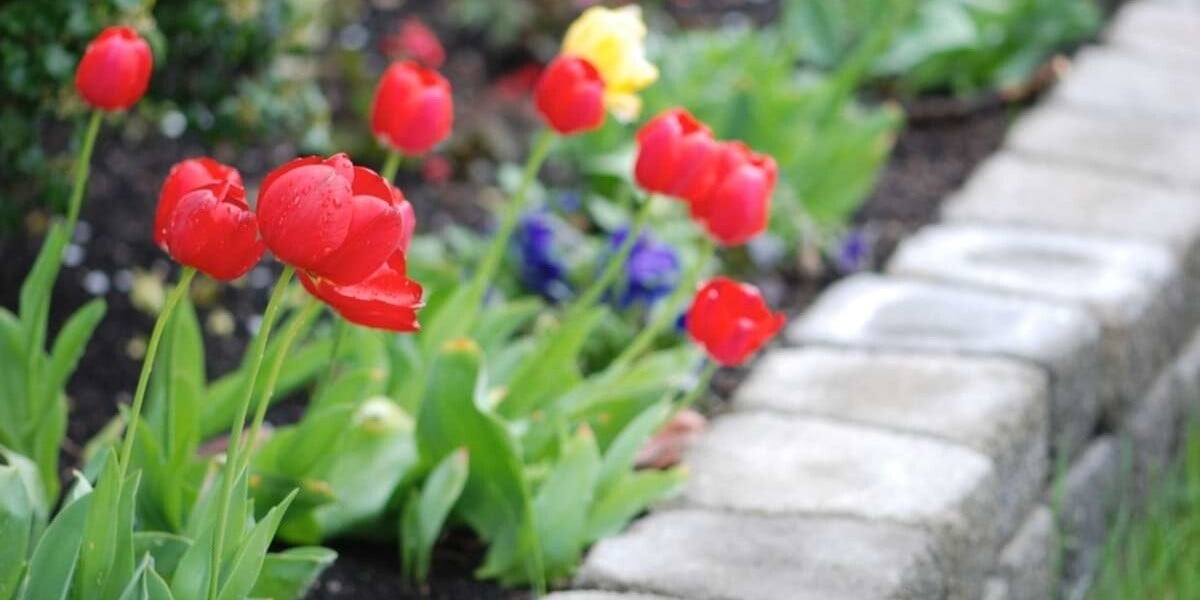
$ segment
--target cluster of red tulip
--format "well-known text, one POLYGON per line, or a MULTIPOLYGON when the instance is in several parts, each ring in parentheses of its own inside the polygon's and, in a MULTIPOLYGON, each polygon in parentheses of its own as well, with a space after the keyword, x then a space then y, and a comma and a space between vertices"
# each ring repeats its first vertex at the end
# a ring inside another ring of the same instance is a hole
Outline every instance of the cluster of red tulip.
MULTIPOLYGON (((248 205, 240 174, 234 169, 208 158, 187 159, 174 167, 162 186, 153 239, 174 259, 223 281, 240 277, 253 267, 268 248, 280 262, 296 267, 303 286, 349 321, 367 326, 409 332, 419 329, 416 311, 421 305, 422 287, 406 276, 405 255, 416 222, 411 206, 389 180, 339 154, 327 159, 312 157, 297 159, 274 170, 263 180, 254 210, 248 205)), ((740 142, 715 140, 711 130, 685 110, 677 107, 652 118, 637 134, 638 148, 634 177, 643 190, 687 202, 693 219, 715 241, 726 246, 743 244, 765 230, 778 171, 774 159, 755 153, 740 142)), ((454 111, 450 85, 439 73, 414 61, 393 63, 379 83, 371 113, 371 127, 380 142, 397 152, 413 155, 426 153, 450 134, 454 111)), ((687 314, 688 332, 717 361, 727 366, 742 363, 782 327, 783 317, 770 311, 754 287, 717 278, 702 287, 687 314)), ((545 67, 534 93, 535 106, 550 128, 564 136, 594 130, 603 124, 612 91, 602 70, 585 57, 563 53, 545 67)), ((109 28, 92 43, 80 65, 75 82, 81 94, 92 106, 107 110, 128 109, 145 91, 152 62, 147 44, 130 28, 109 28)))

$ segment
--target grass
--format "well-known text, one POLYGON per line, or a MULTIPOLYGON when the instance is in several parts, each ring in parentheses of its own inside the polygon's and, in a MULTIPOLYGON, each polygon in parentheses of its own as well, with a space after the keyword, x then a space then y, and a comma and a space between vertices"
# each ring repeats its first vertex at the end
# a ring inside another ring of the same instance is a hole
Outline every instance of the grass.
POLYGON ((1122 509, 1108 541, 1101 570, 1091 596, 1097 600, 1120 599, 1142 599, 1187 600, 1200 598, 1200 422, 1193 420, 1179 459, 1167 469, 1151 489, 1146 504, 1138 510, 1122 509))

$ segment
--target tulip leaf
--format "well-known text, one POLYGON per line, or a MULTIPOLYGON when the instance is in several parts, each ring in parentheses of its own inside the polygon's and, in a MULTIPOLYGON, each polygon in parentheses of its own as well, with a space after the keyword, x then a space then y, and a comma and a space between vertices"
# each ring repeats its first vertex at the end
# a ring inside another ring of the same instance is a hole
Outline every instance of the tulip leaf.
POLYGON ((294 491, 281 503, 270 510, 263 519, 252 528, 236 552, 228 568, 228 573, 222 573, 218 600, 240 600, 248 596, 259 576, 268 550, 282 519, 295 495, 294 491))
POLYGON ((65 600, 70 592, 78 562, 85 526, 94 492, 88 491, 72 501, 68 496, 68 502, 53 519, 38 542, 30 562, 28 581, 24 597, 29 600, 65 600))
POLYGON ((309 474, 322 458, 335 454, 339 445, 343 442, 346 431, 350 428, 356 407, 349 404, 340 404, 321 410, 307 412, 304 418, 288 437, 276 458, 278 468, 281 473, 299 478, 309 474))
POLYGON ((133 516, 140 473, 135 473, 122 481, 117 457, 110 454, 94 487, 88 514, 84 525, 78 570, 76 574, 76 593, 101 591, 105 597, 115 596, 128 580, 135 568, 132 541, 133 516))
POLYGON ((630 473, 633 469, 637 452, 667 421, 671 414, 672 409, 670 403, 662 401, 647 408, 625 427, 621 431, 605 451, 597 483, 597 493, 604 494, 622 477, 630 473))
POLYGON ((585 537, 588 544, 604 537, 618 533, 635 517, 642 512, 652 503, 675 493, 680 489, 686 478, 684 471, 678 468, 664 471, 647 471, 629 472, 615 482, 607 492, 598 497, 589 514, 585 537))
POLYGON ((540 337, 535 348, 528 355, 507 383, 507 392, 499 412, 510 418, 524 416, 544 406, 548 399, 578 383, 582 379, 579 370, 579 354, 593 329, 607 313, 607 308, 597 307, 580 314, 540 337))
POLYGON ((325 569, 333 563, 337 556, 336 552, 327 548, 310 546, 304 547, 290 548, 280 553, 267 554, 263 563, 261 571, 250 593, 250 597, 282 600, 302 598, 325 569))
POLYGON ((56 221, 50 228, 32 268, 21 287, 19 296, 20 318, 23 327, 26 348, 30 351, 43 352, 51 292, 62 263, 62 255, 69 240, 65 224, 56 221))
POLYGON ((192 540, 182 536, 158 531, 138 531, 133 534, 133 543, 135 556, 151 556, 154 560, 154 570, 164 578, 172 578, 182 557, 192 545, 192 540))
POLYGON ((94 299, 72 314, 63 326, 55 340, 50 355, 49 370, 46 375, 47 389, 61 390, 75 367, 96 327, 105 314, 107 304, 101 299, 94 299))
POLYGON ((458 501, 466 483, 469 471, 469 453, 463 448, 453 452, 442 459, 426 479, 419 495, 413 494, 405 507, 400 535, 403 569, 406 579, 420 582, 425 580, 429 571, 432 549, 454 504, 458 501))
POLYGON ((562 452, 553 469, 537 491, 534 503, 538 521, 538 534, 545 557, 544 568, 550 579, 570 575, 581 556, 584 547, 588 515, 600 470, 600 457, 592 432, 585 426, 564 445, 562 452))
POLYGON ((41 485, 35 474, 33 482, 34 490, 29 489, 29 483, 22 475, 18 467, 9 464, 0 466, 0 541, 0 589, 0 598, 10 598, 14 597, 27 566, 31 543, 40 527, 36 495, 40 495, 41 485))

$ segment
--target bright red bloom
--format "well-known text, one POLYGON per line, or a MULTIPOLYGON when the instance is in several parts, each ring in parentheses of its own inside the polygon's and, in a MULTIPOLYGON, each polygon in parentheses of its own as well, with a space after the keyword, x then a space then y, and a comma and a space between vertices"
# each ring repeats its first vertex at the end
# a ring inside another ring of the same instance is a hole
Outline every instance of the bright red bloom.
POLYGON ((401 245, 406 229, 411 233, 411 225, 406 225, 405 209, 406 201, 400 192, 372 170, 354 166, 346 154, 338 154, 324 160, 316 156, 296 159, 271 172, 262 183, 257 206, 259 225, 264 242, 279 260, 339 285, 358 283, 376 271, 401 245))
POLYGON ((255 214, 250 209, 245 200, 245 192, 239 181, 226 180, 208 182, 172 200, 172 205, 167 214, 160 245, 177 262, 197 269, 217 279, 228 281, 242 276, 258 263, 266 249, 259 238, 255 214))
POLYGON ((535 90, 535 102, 537 110, 553 129, 564 136, 594 130, 603 124, 605 116, 604 96, 605 86, 600 74, 589 61, 575 56, 563 55, 555 58, 543 71, 535 90))
POLYGON ((686 316, 686 329, 694 341, 704 348, 713 360, 724 366, 735 366, 743 363, 777 333, 785 323, 784 314, 769 310, 758 289, 751 285, 740 283, 724 277, 718 277, 708 282, 698 291, 686 316))
POLYGON ((714 139, 711 130, 683 108, 676 108, 665 111, 648 122, 637 132, 638 152, 635 167, 635 179, 643 189, 694 202, 708 193, 716 182, 719 145, 714 139))
POLYGON ((240 187, 243 183, 240 173, 234 168, 207 157, 182 160, 172 166, 161 189, 156 213, 153 238, 156 245, 166 251, 166 230, 170 217, 179 201, 185 194, 200 187, 215 183, 226 182, 235 184, 240 187))
POLYGON ((423 306, 421 285, 407 277, 404 252, 397 251, 385 264, 364 280, 353 285, 339 286, 328 280, 315 278, 304 272, 299 273, 299 280, 309 292, 330 306, 349 322, 364 326, 401 332, 414 332, 420 329, 416 311, 423 306))
POLYGON ((76 69, 75 86, 78 92, 91 107, 107 111, 116 111, 128 109, 142 97, 147 89, 153 64, 153 58, 149 45, 133 28, 122 26, 105 28, 88 46, 76 69))
POLYGON ((745 243, 765 231, 769 217, 771 199, 777 180, 777 166, 773 158, 753 152, 741 142, 722 142, 719 157, 714 170, 716 174, 715 183, 707 193, 691 203, 691 213, 693 218, 702 223, 712 237, 724 245, 729 246, 745 243))
POLYGON ((428 67, 436 69, 441 67, 445 60, 445 50, 437 36, 422 20, 416 17, 411 17, 404 21, 397 32, 387 36, 383 42, 383 53, 390 58, 410 58, 428 67))
POLYGON ((382 144, 411 155, 418 155, 427 152, 449 135, 453 121, 453 101, 449 82, 437 72, 410 61, 394 63, 385 71, 376 90, 372 110, 371 125, 373 131, 382 144))

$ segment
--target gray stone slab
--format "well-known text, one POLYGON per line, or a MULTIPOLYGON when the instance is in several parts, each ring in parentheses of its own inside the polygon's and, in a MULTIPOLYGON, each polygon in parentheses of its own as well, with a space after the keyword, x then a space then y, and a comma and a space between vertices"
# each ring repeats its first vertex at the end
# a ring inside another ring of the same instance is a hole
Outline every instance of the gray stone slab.
POLYGON ((590 590, 572 591, 556 592, 544 597, 544 600, 673 600, 665 596, 630 593, 620 593, 604 591, 590 590))
POLYGON ((1200 94, 1200 69, 1194 72, 1163 66, 1160 62, 1133 52, 1109 47, 1090 47, 1080 51, 1074 59, 1070 73, 1055 88, 1052 95, 1054 100, 1070 105, 1133 116, 1169 117, 1194 120, 1200 118, 1200 105, 1195 100, 1200 94))
POLYGON ((924 526, 935 534, 940 555, 952 567, 947 583, 952 592, 963 597, 978 596, 999 543, 999 483, 990 460, 974 450, 935 439, 813 417, 747 412, 721 416, 712 423, 709 433, 694 444, 684 460, 692 471, 678 502, 687 506, 777 515, 835 515, 924 526))
POLYGON ((1028 297, 1068 303, 1086 308, 1101 323, 1105 357, 1104 396, 1112 422, 1116 422, 1148 389, 1161 369, 1171 361, 1194 322, 1195 302, 1189 297, 1183 268, 1163 245, 987 224, 943 224, 927 227, 901 244, 888 269, 891 274, 933 280, 1028 297))
POLYGON ((1161 2, 1138 1, 1125 3, 1109 28, 1106 38, 1113 45, 1136 52, 1163 65, 1195 73, 1200 67, 1200 44, 1196 44, 1200 36, 1200 14, 1193 3, 1191 10, 1180 6, 1161 2))
POLYGON ((1100 413, 1101 369, 1100 327, 1086 311, 1072 307, 925 282, 894 279, 865 274, 848 278, 831 287, 787 332, 788 340, 803 345, 827 345, 866 349, 918 350, 953 354, 1003 356, 1036 363, 1051 372, 1051 447, 1071 455, 1089 438, 1100 413))
POLYGON ((1014 600, 1035 600, 1051 597, 1056 577, 1055 566, 1057 562, 1058 534, 1051 511, 1043 505, 1039 505, 1028 514, 1020 528, 1004 548, 997 563, 997 577, 1006 583, 1009 595, 1014 600))
POLYGON ((1119 502, 1120 454, 1117 442, 1110 436, 1104 436, 1093 442, 1064 475, 1060 490, 1051 489, 1051 505, 1058 507, 1058 525, 1062 535, 1064 558, 1063 594, 1068 595, 1083 582, 1089 580, 1098 566, 1104 544, 1106 540, 1112 511, 1119 502), (1058 494, 1061 494, 1061 502, 1055 503, 1058 494))
POLYGON ((815 416, 936 437, 974 448, 993 459, 999 480, 1005 483, 998 492, 998 539, 1005 539, 1041 494, 1048 475, 1048 395, 1045 371, 1008 359, 819 348, 787 348, 768 352, 737 391, 732 405, 739 410, 764 410, 815 416))
POLYGON ((983 600, 1011 600, 1012 598, 1007 584, 1004 580, 997 578, 990 578, 984 589, 983 600))
POLYGON ((588 554, 578 577, 580 585, 616 590, 637 590, 696 600, 801 600, 923 599, 946 597, 944 577, 935 555, 932 536, 918 529, 897 525, 838 518, 774 517, 695 510, 659 511, 635 523, 627 532, 600 542, 588 554))
MULTIPOLYGON (((982 222, 1065 230, 1105 237, 1129 238, 1165 244, 1190 264, 1200 265, 1200 192, 1143 181, 1136 177, 1069 164, 1048 163, 1008 152, 1001 152, 989 158, 976 170, 963 188, 949 199, 943 207, 943 217, 951 221, 982 222)), ((1191 272, 1200 273, 1199 266, 1191 272)))
POLYGON ((1133 474, 1135 478, 1137 497, 1140 501, 1154 481, 1166 470, 1175 454, 1179 422, 1183 420, 1182 384, 1168 368, 1160 377, 1120 426, 1120 430, 1127 447, 1131 448, 1133 474))
POLYGON ((1134 174, 1152 180, 1175 183, 1200 190, 1200 171, 1197 167, 1197 159, 1200 155, 1200 125, 1194 121, 1153 117, 1131 117, 1114 113, 1085 111, 1078 108, 1051 101, 1027 112, 1010 130, 1006 143, 1007 148, 1036 157, 1063 162, 1087 165, 1097 169, 1134 174))

